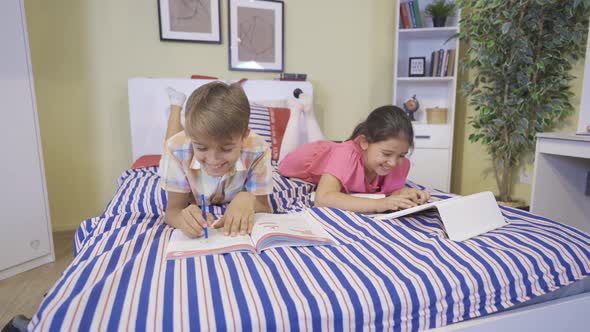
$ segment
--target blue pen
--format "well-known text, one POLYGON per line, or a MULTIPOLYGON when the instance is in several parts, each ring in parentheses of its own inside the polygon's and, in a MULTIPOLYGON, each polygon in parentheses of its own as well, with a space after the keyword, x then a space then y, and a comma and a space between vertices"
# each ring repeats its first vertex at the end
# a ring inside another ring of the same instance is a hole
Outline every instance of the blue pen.
POLYGON ((201 206, 203 218, 205 220, 204 235, 205 239, 208 239, 208 229, 207 222, 206 209, 206 205, 205 198, 204 194, 201 194, 201 206))

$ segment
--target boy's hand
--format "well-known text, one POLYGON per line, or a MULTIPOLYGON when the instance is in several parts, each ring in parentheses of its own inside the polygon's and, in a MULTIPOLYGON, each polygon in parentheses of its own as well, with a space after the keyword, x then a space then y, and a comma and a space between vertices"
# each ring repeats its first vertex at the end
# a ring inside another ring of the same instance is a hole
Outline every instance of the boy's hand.
POLYGON ((407 198, 418 204, 422 204, 428 201, 431 197, 429 192, 425 190, 421 190, 413 188, 409 188, 405 187, 401 189, 394 192, 393 195, 398 195, 398 196, 407 198))
POLYGON ((254 195, 246 192, 239 192, 228 206, 224 214, 216 225, 216 228, 224 227, 224 232, 226 236, 230 235, 233 236, 250 234, 254 225, 255 203, 256 200, 254 195))
POLYGON ((213 216, 209 213, 207 213, 207 221, 203 220, 202 211, 196 204, 192 204, 182 210, 178 216, 178 221, 177 226, 183 233, 189 237, 194 238, 200 237, 204 235, 204 229, 205 225, 211 225, 213 222, 213 216))

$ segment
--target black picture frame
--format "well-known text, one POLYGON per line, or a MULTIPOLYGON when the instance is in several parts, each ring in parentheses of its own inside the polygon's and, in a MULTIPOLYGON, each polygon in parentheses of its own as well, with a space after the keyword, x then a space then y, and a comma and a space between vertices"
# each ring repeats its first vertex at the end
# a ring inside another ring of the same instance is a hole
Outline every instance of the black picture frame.
POLYGON ((426 57, 411 57, 409 58, 408 67, 408 76, 411 77, 424 77, 426 73, 426 57))
POLYGON ((221 19, 220 0, 192 0, 188 1, 178 0, 158 0, 158 14, 160 38, 161 41, 177 41, 202 43, 221 44, 222 40, 221 35, 221 19), (176 18, 177 13, 182 13, 176 18))
POLYGON ((229 36, 228 55, 229 70, 241 71, 284 72, 284 2, 273 0, 228 0, 228 32, 229 36))

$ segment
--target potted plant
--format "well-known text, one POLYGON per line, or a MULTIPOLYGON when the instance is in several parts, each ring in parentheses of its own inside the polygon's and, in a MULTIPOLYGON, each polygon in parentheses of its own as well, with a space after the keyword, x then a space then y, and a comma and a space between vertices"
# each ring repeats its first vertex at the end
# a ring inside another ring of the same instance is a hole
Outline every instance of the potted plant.
POLYGON ((491 158, 500 200, 511 201, 513 175, 525 156, 530 156, 534 150, 537 133, 553 128, 574 111, 570 98, 574 95, 570 90, 570 82, 574 77, 572 71, 573 64, 584 55, 587 37, 590 12, 590 1, 513 1, 509 6, 499 5, 498 0, 457 0, 458 5, 463 8, 458 37, 467 45, 466 56, 462 58, 463 69, 471 70, 471 78, 464 86, 464 92, 474 110, 474 114, 469 121, 473 131, 469 136, 469 142, 482 142, 491 158))
POLYGON ((436 0, 429 4, 425 8, 425 13, 432 17, 434 27, 444 27, 446 22, 446 18, 452 15, 456 7, 455 3, 451 2, 447 2, 444 0, 436 0))

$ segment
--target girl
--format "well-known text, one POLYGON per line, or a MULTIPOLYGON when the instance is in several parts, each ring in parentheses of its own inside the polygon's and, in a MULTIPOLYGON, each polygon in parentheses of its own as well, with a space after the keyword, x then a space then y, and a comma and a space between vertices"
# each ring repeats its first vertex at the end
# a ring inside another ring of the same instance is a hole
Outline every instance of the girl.
POLYGON ((337 143, 323 140, 307 144, 290 153, 280 162, 279 173, 288 177, 295 177, 318 185, 315 200, 315 206, 333 207, 361 213, 368 213, 409 208, 425 202, 431 197, 427 191, 404 187, 411 163, 405 157, 409 150, 413 145, 413 131, 411 122, 403 110, 395 106, 382 106, 371 112, 365 121, 357 125, 348 141, 337 143), (350 193, 377 193, 386 194, 385 198, 373 199, 350 196, 350 193))

